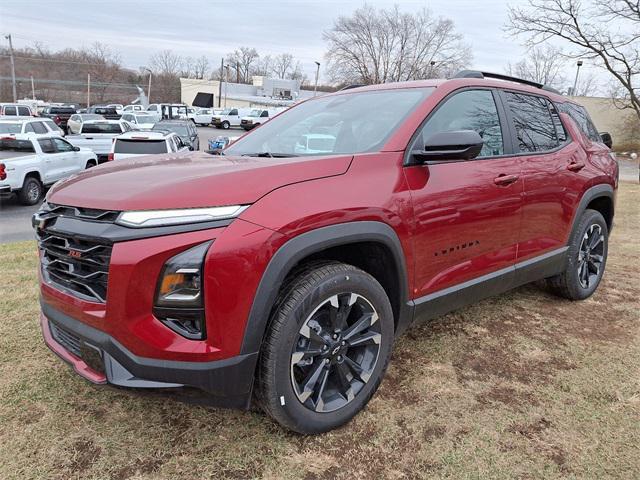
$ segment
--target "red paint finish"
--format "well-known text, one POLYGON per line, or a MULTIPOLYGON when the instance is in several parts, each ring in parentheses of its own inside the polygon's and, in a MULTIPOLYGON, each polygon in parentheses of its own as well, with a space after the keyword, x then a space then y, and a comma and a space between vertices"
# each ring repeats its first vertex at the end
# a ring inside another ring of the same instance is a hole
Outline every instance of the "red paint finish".
MULTIPOLYGON (((616 187, 617 166, 604 146, 587 141, 567 115, 561 115, 572 141, 556 152, 539 155, 518 155, 430 165, 404 166, 405 154, 412 137, 429 113, 449 94, 462 87, 504 88, 505 82, 470 79, 443 82, 429 81, 372 88, 438 87, 393 134, 379 152, 302 158, 215 157, 199 152, 178 158, 166 156, 104 164, 56 185, 49 194, 50 203, 109 210, 165 209, 243 204, 252 205, 227 227, 117 243, 113 248, 106 305, 83 301, 41 282, 41 298, 53 308, 109 334, 136 355, 149 358, 198 362, 225 359, 239 354, 255 293, 271 258, 286 241, 298 235, 324 226, 367 220, 382 222, 395 229, 407 267, 410 298, 415 298, 496 271, 566 244, 578 202, 586 189, 601 182, 616 187), (208 240, 214 240, 205 258, 204 290, 207 339, 190 341, 166 327, 153 316, 152 309, 158 277, 166 261, 177 253, 208 240)), ((545 96, 554 101, 565 101, 562 97, 533 88, 508 84, 511 89, 545 96)))

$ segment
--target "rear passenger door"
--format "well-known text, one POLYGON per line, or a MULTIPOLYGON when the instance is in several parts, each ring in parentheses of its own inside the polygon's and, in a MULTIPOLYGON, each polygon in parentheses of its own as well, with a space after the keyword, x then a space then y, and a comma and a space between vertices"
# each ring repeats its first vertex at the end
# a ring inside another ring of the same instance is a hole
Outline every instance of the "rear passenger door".
POLYGON ((524 194, 521 239, 518 254, 519 262, 558 250, 566 245, 573 214, 576 205, 579 200, 578 181, 580 174, 571 170, 571 164, 575 162, 583 163, 587 159, 579 157, 585 153, 575 143, 571 145, 555 107, 546 97, 505 90, 502 94, 513 127, 514 143, 522 162, 522 172, 524 184, 524 194))
POLYGON ((423 150, 430 136, 442 131, 476 130, 483 139, 484 145, 478 157, 471 160, 433 162, 427 165, 413 165, 404 168, 413 203, 415 223, 413 235, 416 260, 414 297, 421 297, 490 274, 496 274, 499 292, 510 286, 519 238, 523 185, 521 180, 519 159, 512 156, 505 114, 496 92, 491 89, 474 89, 456 91, 443 100, 429 116, 411 146, 411 150, 423 150))

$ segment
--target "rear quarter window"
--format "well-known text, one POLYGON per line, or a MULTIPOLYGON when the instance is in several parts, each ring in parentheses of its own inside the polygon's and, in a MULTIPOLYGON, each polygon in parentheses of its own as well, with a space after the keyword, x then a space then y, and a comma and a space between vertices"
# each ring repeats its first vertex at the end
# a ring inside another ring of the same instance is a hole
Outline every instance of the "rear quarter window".
POLYGON ((559 111, 567 114, 573 119, 584 134, 591 140, 597 142, 601 142, 600 136, 588 113, 584 107, 569 103, 561 103, 557 105, 559 111))
POLYGON ((30 140, 3 139, 0 142, 0 151, 11 152, 35 153, 34 146, 30 140))

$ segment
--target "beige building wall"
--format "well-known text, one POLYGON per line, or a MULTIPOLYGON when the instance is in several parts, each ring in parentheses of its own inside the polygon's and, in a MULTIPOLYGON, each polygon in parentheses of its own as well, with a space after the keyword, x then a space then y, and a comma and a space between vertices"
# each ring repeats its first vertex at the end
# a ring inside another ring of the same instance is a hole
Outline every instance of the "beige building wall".
POLYGON ((196 95, 200 92, 214 94, 214 106, 217 107, 218 103, 219 85, 220 81, 208 80, 204 80, 180 78, 181 88, 181 101, 187 105, 191 105, 196 95))
POLYGON ((608 132, 612 135, 614 150, 620 151, 640 149, 640 123, 634 111, 630 109, 622 110, 616 107, 612 99, 604 97, 569 97, 573 100, 582 105, 586 108, 596 127, 601 132, 608 132))

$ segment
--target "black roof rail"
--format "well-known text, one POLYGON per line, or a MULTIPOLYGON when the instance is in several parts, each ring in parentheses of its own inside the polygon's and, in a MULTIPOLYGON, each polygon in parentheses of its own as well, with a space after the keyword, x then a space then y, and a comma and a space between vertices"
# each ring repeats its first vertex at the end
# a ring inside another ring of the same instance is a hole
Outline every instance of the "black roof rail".
POLYGON ((491 78, 525 84, 533 87, 538 88, 558 94, 562 94, 560 92, 552 87, 533 81, 503 74, 479 71, 475 70, 463 70, 455 74, 453 78, 479 78, 477 79, 491 78))

